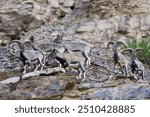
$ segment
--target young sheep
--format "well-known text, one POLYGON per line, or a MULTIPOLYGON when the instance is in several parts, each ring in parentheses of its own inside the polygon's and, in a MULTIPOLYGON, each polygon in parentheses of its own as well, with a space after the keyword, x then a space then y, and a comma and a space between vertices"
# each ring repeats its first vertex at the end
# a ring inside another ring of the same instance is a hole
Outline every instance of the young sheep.
POLYGON ((90 50, 90 46, 87 45, 83 43, 79 43, 71 42, 73 43, 68 43, 64 44, 67 49, 73 51, 73 52, 78 51, 84 52, 83 53, 84 57, 86 58, 86 62, 84 63, 86 63, 86 67, 89 67, 87 66, 91 65, 89 54, 90 50))
POLYGON ((58 52, 58 51, 54 49, 52 52, 55 53, 55 59, 58 60, 63 67, 66 68, 68 67, 71 68, 78 70, 79 74, 78 78, 81 79, 81 78, 83 74, 83 79, 82 79, 84 82, 85 78, 85 73, 84 64, 86 60, 84 56, 83 57, 83 52, 73 52, 69 53, 71 52, 66 52, 66 51, 62 54, 58 52))
POLYGON ((66 41, 59 38, 61 37, 59 37, 54 41, 57 43, 59 43, 66 47, 69 52, 77 52, 78 51, 83 52, 84 57, 86 58, 85 65, 86 63, 86 67, 89 67, 87 66, 91 65, 89 54, 91 49, 91 46, 85 43, 76 42, 68 41, 66 41))
POLYGON ((28 66, 36 62, 37 63, 38 61, 39 65, 33 70, 36 71, 37 71, 38 68, 41 67, 41 72, 43 69, 43 67, 45 63, 45 59, 44 61, 45 57, 44 54, 40 53, 42 52, 36 51, 32 48, 33 47, 28 48, 24 45, 26 44, 23 44, 19 41, 15 40, 17 41, 12 41, 10 44, 10 45, 14 43, 18 43, 18 45, 20 48, 19 55, 20 59, 23 63, 23 69, 24 69, 23 73, 26 73, 27 69, 28 66))
POLYGON ((51 43, 43 44, 45 43, 40 44, 36 43, 34 37, 32 36, 28 39, 31 41, 32 45, 35 50, 39 50, 43 52, 47 52, 53 49, 55 49, 59 51, 61 53, 63 53, 65 50, 64 46, 60 45, 62 44, 51 43))
POLYGON ((116 42, 112 41, 107 44, 107 49, 109 49, 109 46, 112 45, 113 51, 113 58, 115 73, 117 69, 116 66, 117 68, 117 64, 119 66, 119 70, 127 76, 128 74, 127 68, 128 66, 128 61, 123 54, 119 51, 117 50, 119 49, 117 49, 120 44, 124 46, 125 48, 125 44, 122 42, 116 42), (125 70, 122 70, 123 69, 125 70))
POLYGON ((34 50, 37 50, 41 52, 46 55, 47 53, 48 55, 50 51, 54 49, 55 49, 61 53, 63 53, 65 51, 65 47, 60 44, 53 43, 41 44, 36 43, 34 38, 32 35, 29 39, 31 43, 34 50))
POLYGON ((142 80, 144 77, 144 66, 141 61, 139 61, 137 57, 137 52, 140 50, 144 50, 142 48, 130 49, 132 48, 128 48, 122 51, 123 54, 128 51, 129 53, 130 51, 131 56, 130 65, 131 71, 133 74, 135 79, 136 77, 136 80, 138 76, 142 75, 142 80))

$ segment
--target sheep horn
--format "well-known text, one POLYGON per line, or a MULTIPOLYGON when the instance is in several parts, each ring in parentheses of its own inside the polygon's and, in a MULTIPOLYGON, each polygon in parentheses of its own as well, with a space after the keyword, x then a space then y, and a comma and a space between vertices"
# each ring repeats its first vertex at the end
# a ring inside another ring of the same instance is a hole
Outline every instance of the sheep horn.
POLYGON ((126 47, 124 43, 120 41, 118 41, 117 44, 117 46, 122 45, 125 47, 126 47))
POLYGON ((107 49, 109 49, 109 47, 112 43, 112 45, 116 43, 113 41, 109 42, 107 45, 107 49))
POLYGON ((135 52, 138 52, 140 50, 145 50, 142 48, 137 48, 136 47, 135 52))
POLYGON ((134 51, 133 49, 129 48, 125 49, 120 53, 124 54, 125 51, 129 51, 130 53, 134 51))
POLYGON ((18 40, 13 40, 15 41, 11 41, 9 44, 9 47, 12 45, 10 44, 17 43, 20 48, 22 48, 21 45, 22 45, 20 41, 18 40))
MULTIPOLYGON (((20 48, 21 48, 21 42, 18 40, 13 40, 15 41, 11 41, 9 44, 9 49, 10 47, 11 48, 11 43, 12 44, 17 43, 20 48)), ((11 52, 11 54, 17 57, 20 57, 17 55, 12 51, 11 50, 11 49, 10 49, 10 53, 11 52)))
POLYGON ((8 44, 10 45, 14 43, 18 43, 20 46, 21 42, 19 40, 15 40, 13 41, 12 41, 8 44))

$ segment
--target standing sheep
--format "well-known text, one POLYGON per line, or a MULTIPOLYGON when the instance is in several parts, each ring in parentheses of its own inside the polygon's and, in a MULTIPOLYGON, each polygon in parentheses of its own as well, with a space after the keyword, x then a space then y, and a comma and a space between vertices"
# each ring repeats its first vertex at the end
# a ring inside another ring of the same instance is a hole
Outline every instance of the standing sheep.
POLYGON ((122 73, 123 72, 127 77, 128 73, 127 69, 128 65, 128 61, 122 53, 118 50, 118 46, 121 45, 123 45, 125 48, 125 44, 122 42, 116 42, 112 41, 107 44, 107 49, 109 49, 109 46, 112 45, 113 53, 112 57, 113 55, 114 68, 116 73, 117 68, 116 68, 118 64, 119 67, 119 71, 120 69, 122 73), (122 66, 123 63, 123 68, 122 66))

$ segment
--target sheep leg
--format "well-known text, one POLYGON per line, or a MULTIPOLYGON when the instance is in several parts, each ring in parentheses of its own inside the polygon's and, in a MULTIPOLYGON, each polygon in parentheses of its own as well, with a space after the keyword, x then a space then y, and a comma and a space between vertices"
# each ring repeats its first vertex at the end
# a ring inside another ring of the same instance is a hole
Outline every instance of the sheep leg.
POLYGON ((116 69, 117 65, 116 62, 115 64, 114 62, 114 73, 117 74, 117 67, 116 69))
POLYGON ((86 59, 86 67, 90 66, 91 65, 90 58, 88 55, 88 53, 85 53, 83 52, 86 59))
POLYGON ((91 62, 89 61, 91 61, 89 56, 88 59, 88 66, 92 65, 91 64, 91 62))
POLYGON ((38 68, 42 65, 39 64, 40 62, 39 58, 38 60, 37 58, 38 62, 37 61, 38 65, 36 65, 36 69, 35 67, 34 72, 38 70, 38 68))
POLYGON ((138 79, 137 75, 134 73, 133 76, 135 79, 138 79))
POLYGON ((27 66, 25 66, 27 65, 23 66, 24 72, 23 70, 23 74, 27 73, 27 66))
POLYGON ((122 72, 122 74, 124 74, 126 77, 128 73, 127 73, 127 65, 124 64, 123 62, 118 63, 119 64, 120 70, 122 72), (122 63, 122 64, 121 63, 122 63))
POLYGON ((45 63, 45 55, 43 54, 42 53, 43 57, 44 58, 39 58, 38 61, 41 67, 40 71, 42 71, 44 67, 45 63))
POLYGON ((40 65, 37 66, 36 64, 36 69, 35 67, 34 72, 37 71, 40 66, 40 65))
POLYGON ((118 69, 120 70, 122 74, 124 74, 124 70, 123 72, 122 68, 118 69))
POLYGON ((27 73, 27 67, 29 67, 30 63, 26 61, 24 63, 23 70, 24 68, 23 74, 27 73))
POLYGON ((137 78, 135 74, 134 73, 133 76, 136 80, 137 78))
POLYGON ((83 66, 83 64, 79 63, 80 69, 81 69, 83 74, 83 78, 82 81, 86 80, 85 79, 85 70, 83 66))
POLYGON ((82 54, 85 58, 86 59, 85 62, 87 68, 90 64, 90 58, 89 58, 87 53, 83 52, 82 53, 82 54))
POLYGON ((138 71, 140 71, 136 69, 133 73, 134 78, 138 80, 139 78, 138 79, 139 76, 138 71))
POLYGON ((144 78, 144 71, 143 70, 139 70, 141 71, 142 81, 144 78))
POLYGON ((82 68, 80 63, 78 61, 78 68, 75 69, 78 71, 78 75, 77 80, 81 79, 82 75, 82 68))
POLYGON ((44 64, 41 64, 41 62, 36 70, 33 71, 35 71, 40 67, 41 67, 40 71, 42 71, 44 67, 44 64))
POLYGON ((63 68, 61 64, 59 62, 59 67, 62 68, 63 68))
POLYGON ((40 71, 42 71, 44 67, 44 64, 40 63, 41 68, 40 71))
POLYGON ((142 73, 142 81, 144 78, 144 72, 142 71, 141 75, 142 73))
POLYGON ((41 67, 40 71, 42 71, 44 67, 43 65, 40 65, 41 67))
POLYGON ((138 68, 138 75, 140 76, 141 75, 143 81, 144 77, 144 74, 143 70, 139 69, 138 68), (139 72, 140 70, 141 72, 140 74, 139 72))
POLYGON ((81 73, 81 72, 78 68, 76 69, 78 72, 77 80, 81 79, 82 74, 81 73))
POLYGON ((82 75, 81 71, 79 70, 78 80, 79 79, 81 79, 82 75))
POLYGON ((125 76, 130 76, 128 74, 127 65, 125 65, 124 68, 125 72, 125 76))

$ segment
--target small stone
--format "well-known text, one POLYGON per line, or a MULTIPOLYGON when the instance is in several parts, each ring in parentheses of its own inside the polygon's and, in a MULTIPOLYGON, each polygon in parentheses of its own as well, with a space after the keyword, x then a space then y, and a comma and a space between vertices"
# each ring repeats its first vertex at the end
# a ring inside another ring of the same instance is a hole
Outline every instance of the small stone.
POLYGON ((50 0, 52 8, 53 7, 54 8, 58 8, 59 6, 59 1, 57 0, 50 0))
POLYGON ((75 1, 73 0, 65 0, 64 2, 64 6, 67 7, 72 7, 73 6, 75 1))

